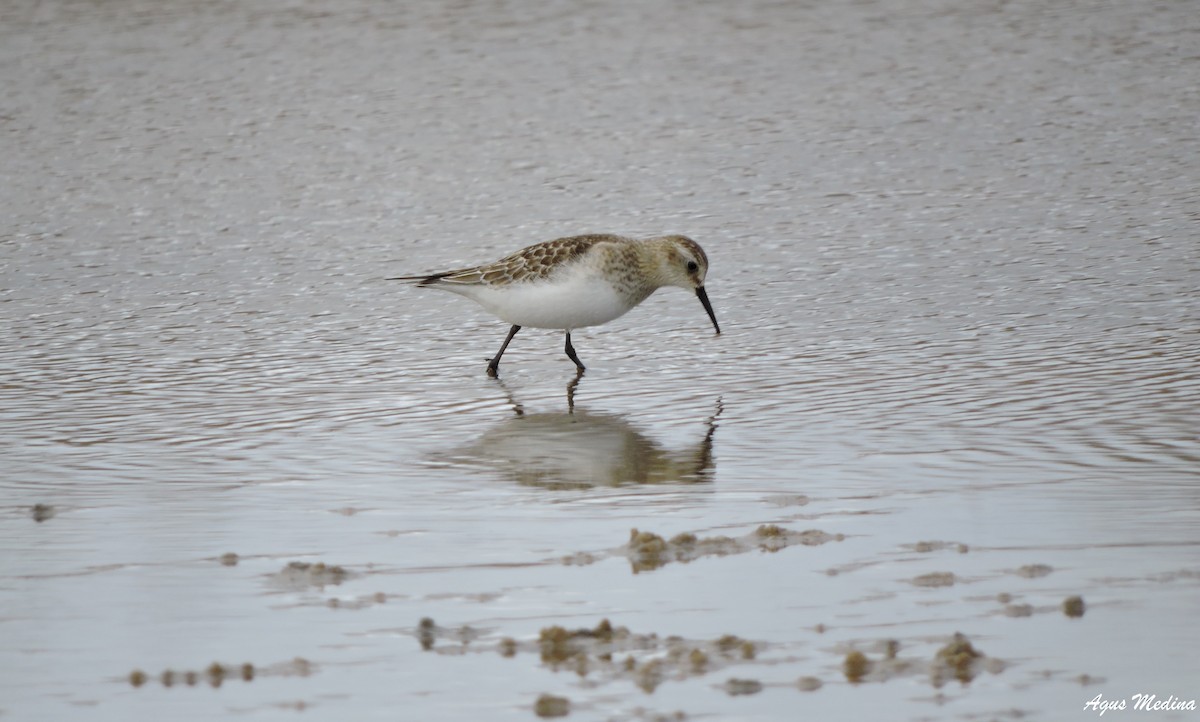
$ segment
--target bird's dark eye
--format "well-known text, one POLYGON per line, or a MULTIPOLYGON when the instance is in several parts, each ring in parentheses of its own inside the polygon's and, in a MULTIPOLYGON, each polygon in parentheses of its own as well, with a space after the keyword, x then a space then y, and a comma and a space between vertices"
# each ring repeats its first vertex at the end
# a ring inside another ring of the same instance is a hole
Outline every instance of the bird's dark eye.
POLYGON ((688 273, 696 273, 699 269, 698 264, 694 261, 688 261, 686 266, 688 273))

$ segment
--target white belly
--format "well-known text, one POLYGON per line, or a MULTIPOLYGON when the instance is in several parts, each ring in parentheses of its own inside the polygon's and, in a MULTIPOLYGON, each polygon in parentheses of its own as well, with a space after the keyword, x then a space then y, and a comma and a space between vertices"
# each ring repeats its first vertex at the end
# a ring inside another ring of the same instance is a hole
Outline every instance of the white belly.
POLYGON ((575 277, 569 282, 531 283, 516 284, 509 286, 474 286, 445 289, 455 291, 476 301, 493 314, 511 324, 536 328, 571 329, 602 324, 623 315, 643 299, 634 300, 617 293, 610 284, 601 279, 575 277))

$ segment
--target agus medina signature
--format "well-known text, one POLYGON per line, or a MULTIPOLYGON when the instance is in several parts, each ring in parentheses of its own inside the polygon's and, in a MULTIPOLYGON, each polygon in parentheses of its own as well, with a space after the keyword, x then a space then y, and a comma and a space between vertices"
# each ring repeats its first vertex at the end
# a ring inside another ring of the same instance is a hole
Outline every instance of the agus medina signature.
POLYGON ((1135 711, 1176 711, 1180 710, 1195 711, 1197 708, 1195 699, 1183 699, 1174 695, 1162 698, 1155 694, 1139 693, 1132 695, 1129 699, 1121 698, 1105 699, 1102 694, 1098 694, 1084 704, 1084 709, 1090 709, 1098 712, 1101 717, 1108 711, 1130 710, 1135 711))

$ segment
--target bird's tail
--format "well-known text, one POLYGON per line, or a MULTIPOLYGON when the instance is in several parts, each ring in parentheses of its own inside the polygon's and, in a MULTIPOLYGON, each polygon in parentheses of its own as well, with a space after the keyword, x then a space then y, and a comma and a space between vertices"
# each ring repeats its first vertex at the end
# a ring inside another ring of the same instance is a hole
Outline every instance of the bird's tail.
POLYGON ((433 285, 449 274, 447 273, 436 273, 424 275, 410 276, 393 277, 385 279, 391 281, 401 281, 409 283, 413 283, 420 287, 424 287, 433 285))

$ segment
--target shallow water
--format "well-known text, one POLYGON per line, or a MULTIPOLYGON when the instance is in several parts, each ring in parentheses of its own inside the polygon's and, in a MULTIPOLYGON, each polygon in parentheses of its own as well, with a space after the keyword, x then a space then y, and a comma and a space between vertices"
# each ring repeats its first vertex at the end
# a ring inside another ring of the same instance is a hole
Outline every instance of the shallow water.
POLYGON ((211 4, 21 2, 0 9, 2 239, 0 243, 0 715, 14 719, 289 718, 531 719, 540 693, 570 698, 573 719, 868 719, 1089 719, 1088 699, 1196 698, 1200 567, 1200 255, 1196 250, 1200 95, 1194 82, 1200 29, 1186 4, 879 3, 691 5, 609 2, 402 7, 365 3, 211 4), (617 322, 573 334, 588 373, 577 380, 557 332, 523 331, 493 381, 483 371, 507 329, 465 300, 381 279, 493 259, 530 242, 590 231, 694 236, 713 261, 707 286, 724 333, 716 338, 696 298, 668 288, 617 322), (537 646, 543 627, 594 628, 605 618, 632 636, 560 661, 537 646), (627 548, 631 528, 664 536, 691 533, 715 553, 646 559, 627 548), (965 683, 930 670, 956 631, 984 654, 965 683), (760 525, 825 532, 769 553, 760 525), (848 682, 842 662, 856 648, 874 663, 863 682, 848 682), (726 634, 753 642, 753 659, 719 643, 726 634), (230 668, 218 689, 204 671, 214 660, 230 668), (1063 613, 1069 596, 1084 598, 1082 618, 1063 613))

